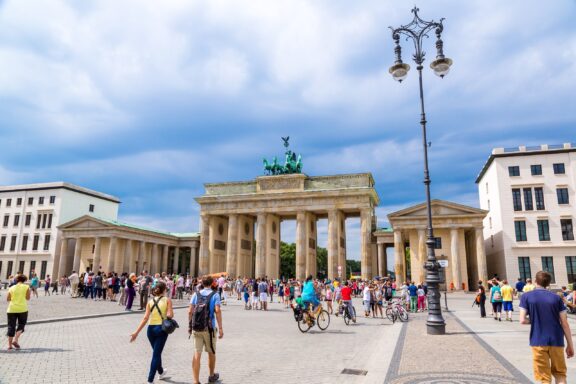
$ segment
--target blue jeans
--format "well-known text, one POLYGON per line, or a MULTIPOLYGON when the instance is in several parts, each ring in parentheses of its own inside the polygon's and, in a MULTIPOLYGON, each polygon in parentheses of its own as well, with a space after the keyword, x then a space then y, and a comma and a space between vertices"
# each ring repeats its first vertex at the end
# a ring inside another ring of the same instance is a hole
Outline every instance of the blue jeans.
POLYGON ((153 382, 156 372, 162 375, 163 371, 161 356, 164 347, 168 337, 168 334, 162 330, 162 325, 149 325, 147 329, 147 336, 149 340, 152 347, 153 351, 149 374, 148 375, 148 382, 153 382))

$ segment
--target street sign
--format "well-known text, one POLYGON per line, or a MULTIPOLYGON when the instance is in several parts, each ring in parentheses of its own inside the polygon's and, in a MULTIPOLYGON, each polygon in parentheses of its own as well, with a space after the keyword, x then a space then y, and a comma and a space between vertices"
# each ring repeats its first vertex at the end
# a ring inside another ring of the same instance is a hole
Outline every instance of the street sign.
POLYGON ((443 268, 447 268, 449 264, 448 260, 438 260, 438 264, 443 268))

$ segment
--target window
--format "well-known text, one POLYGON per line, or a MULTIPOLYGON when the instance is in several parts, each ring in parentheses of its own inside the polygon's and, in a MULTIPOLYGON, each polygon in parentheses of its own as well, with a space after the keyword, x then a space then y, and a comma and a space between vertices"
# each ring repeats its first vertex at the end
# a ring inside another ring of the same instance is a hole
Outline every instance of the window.
POLYGON ((553 261, 553 257, 549 256, 543 256, 542 259, 542 270, 547 272, 551 274, 552 280, 551 278, 551 283, 554 284, 555 282, 555 277, 553 261))
POLYGON ((17 198, 16 202, 16 206, 21 206, 22 204, 22 198, 17 198))
POLYGON ((542 175, 542 166, 538 164, 539 165, 531 165, 531 174, 534 175, 542 175))
POLYGON ((561 219, 560 222, 561 222, 561 226, 562 236, 563 240, 574 240, 573 228, 572 219, 561 219))
POLYGON ((435 241, 434 246, 435 249, 442 249, 442 244, 441 237, 435 237, 434 240, 435 241))
POLYGON ((29 237, 28 235, 23 235, 21 249, 22 251, 26 251, 27 250, 27 246, 29 237))
POLYGON ((576 256, 566 256, 566 261, 567 275, 568 283, 572 283, 576 282, 576 256))
POLYGON ((90 204, 89 207, 89 212, 92 212, 93 214, 95 207, 93 204, 90 204))
POLYGON ((31 214, 29 213, 27 213, 25 217, 25 226, 28 227, 30 226, 31 220, 31 214))
POLYGON ((509 166, 508 168, 509 172, 509 176, 520 176, 520 171, 519 166, 509 166))
POLYGON ((1 273, 2 269, 2 265, 3 263, 0 259, 0 275, 1 273))
POLYGON ((33 197, 29 197, 28 200, 28 204, 29 206, 33 205, 34 199, 33 197))
POLYGON ((42 217, 42 228, 45 229, 46 227, 47 218, 47 214, 43 214, 42 217))
POLYGON ((9 214, 8 214, 4 216, 3 227, 7 227, 9 223, 9 214))
POLYGON ((18 227, 19 223, 20 216, 19 214, 15 214, 14 217, 14 227, 18 227))
POLYGON ((5 278, 8 279, 11 274, 12 276, 13 262, 14 261, 8 261, 7 270, 7 274, 6 272, 5 278))
POLYGON ((520 277, 524 280, 531 278, 531 273, 530 262, 529 257, 518 257, 519 271, 520 277))
POLYGON ((47 261, 42 261, 41 264, 41 268, 40 279, 45 279, 46 275, 47 265, 47 261))
POLYGON ((568 188, 557 188, 557 194, 558 204, 569 204, 569 201, 568 188))
POLYGON ((523 188, 524 198, 525 211, 529 211, 533 210, 533 206, 532 189, 530 188, 523 188))
POLYGON ((6 235, 2 235, 0 238, 0 251, 4 251, 5 250, 6 240, 6 235))
POLYGON ((38 199, 38 203, 39 205, 43 205, 44 203, 44 197, 39 197, 38 199))
POLYGON ((514 211, 521 211, 522 209, 521 194, 520 189, 512 189, 513 199, 513 205, 514 211))
POLYGON ((539 239, 541 241, 550 241, 549 225, 549 221, 545 219, 541 220, 537 220, 539 239))
POLYGON ((37 215, 37 220, 36 229, 40 229, 41 223, 42 215, 43 214, 39 213, 37 215))
POLYGON ((36 260, 35 262, 34 260, 30 262, 29 276, 30 278, 32 274, 34 271, 35 273, 36 260))
POLYGON ((10 245, 10 251, 15 251, 16 247, 17 235, 12 235, 10 245))
POLYGON ((44 251, 48 251, 49 250, 50 242, 50 236, 51 235, 47 234, 44 239, 44 251))
POLYGON ((541 187, 537 187, 533 189, 535 190, 534 191, 536 203, 536 209, 539 210, 544 210, 545 208, 544 199, 543 188, 541 187))
POLYGON ((52 226, 52 222, 53 214, 49 214, 48 217, 48 221, 47 228, 51 228, 52 226))
POLYGON ((32 240, 32 249, 33 251, 37 251, 38 249, 38 244, 40 241, 40 235, 34 235, 34 240, 32 240))
POLYGON ((554 174, 565 174, 565 168, 564 163, 554 163, 553 166, 554 174))
POLYGON ((521 241, 527 241, 526 230, 526 225, 525 221, 515 221, 514 223, 515 225, 516 241, 520 242, 521 241))
POLYGON ((56 196, 50 196, 49 201, 50 204, 54 204, 55 202, 55 200, 56 196))
POLYGON ((19 262, 19 267, 17 271, 17 273, 22 274, 24 273, 25 261, 23 261, 23 260, 19 262))
POLYGON ((6 207, 11 207, 12 199, 10 198, 6 200, 6 207))

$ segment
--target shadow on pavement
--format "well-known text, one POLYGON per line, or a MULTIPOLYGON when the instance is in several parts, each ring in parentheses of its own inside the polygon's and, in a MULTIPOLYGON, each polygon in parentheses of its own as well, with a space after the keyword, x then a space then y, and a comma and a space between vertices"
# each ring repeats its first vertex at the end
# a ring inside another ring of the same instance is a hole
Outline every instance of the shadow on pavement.
POLYGON ((34 353, 55 352, 66 352, 70 351, 70 350, 59 348, 22 348, 24 349, 16 350, 1 350, 0 353, 7 354, 28 354, 34 353))

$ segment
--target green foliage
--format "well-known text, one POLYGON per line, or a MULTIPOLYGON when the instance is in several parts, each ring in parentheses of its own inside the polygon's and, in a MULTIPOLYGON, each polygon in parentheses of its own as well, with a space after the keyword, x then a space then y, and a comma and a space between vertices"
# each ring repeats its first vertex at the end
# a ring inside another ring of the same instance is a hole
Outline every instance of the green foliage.
POLYGON ((347 265, 346 275, 349 279, 350 275, 350 271, 353 274, 360 274, 361 272, 361 262, 357 260, 346 260, 346 267, 347 265))
POLYGON ((280 276, 283 276, 285 278, 290 278, 295 276, 296 252, 296 245, 293 243, 289 243, 281 242, 280 247, 280 276))

